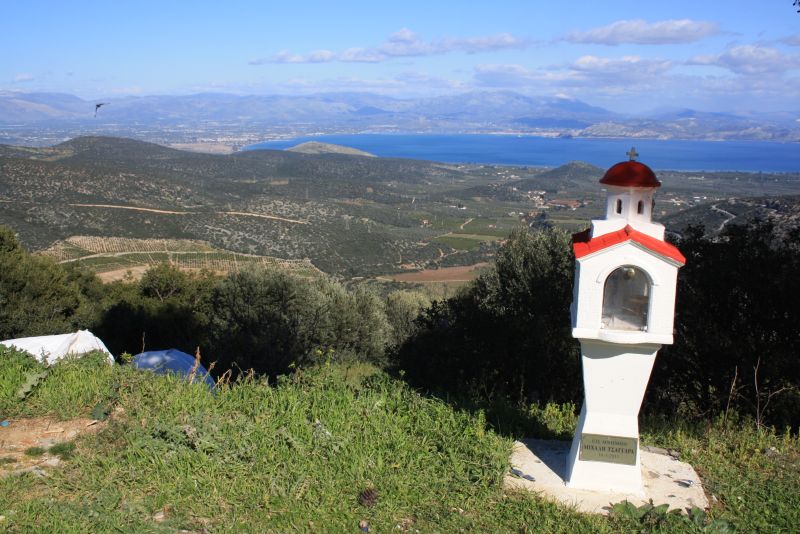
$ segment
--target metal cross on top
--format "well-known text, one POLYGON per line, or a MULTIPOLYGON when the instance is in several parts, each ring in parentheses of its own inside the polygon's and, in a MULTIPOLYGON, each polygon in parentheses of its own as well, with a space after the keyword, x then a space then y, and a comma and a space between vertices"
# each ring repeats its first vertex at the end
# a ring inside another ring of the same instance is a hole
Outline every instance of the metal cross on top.
POLYGON ((636 152, 635 147, 631 147, 630 151, 625 154, 629 156, 630 161, 635 161, 638 156, 639 156, 638 152, 636 152))

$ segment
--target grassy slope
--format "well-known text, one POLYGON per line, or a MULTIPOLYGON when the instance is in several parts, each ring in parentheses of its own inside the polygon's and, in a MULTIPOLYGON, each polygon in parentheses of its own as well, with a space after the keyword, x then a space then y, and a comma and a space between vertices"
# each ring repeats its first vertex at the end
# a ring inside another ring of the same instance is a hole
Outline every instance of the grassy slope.
MULTIPOLYGON (((102 531, 167 532, 179 529, 222 531, 313 531, 356 532, 359 520, 369 521, 372 532, 386 532, 398 526, 418 531, 539 532, 693 531, 688 521, 670 515, 652 521, 584 516, 526 494, 505 492, 501 485, 512 440, 489 429, 481 412, 463 412, 444 402, 420 396, 398 381, 364 367, 323 366, 270 385, 251 379, 223 388, 215 395, 171 377, 156 377, 90 358, 59 364, 24 402, 13 397, 25 374, 37 368, 25 359, 6 351, 0 353, 0 410, 5 418, 50 413, 64 418, 88 413, 95 404, 113 402, 118 408, 105 431, 79 440, 75 456, 44 479, 30 474, 0 478, 0 527, 15 531, 102 531), (358 493, 369 486, 378 490, 377 504, 369 508, 358 504, 358 493), (158 523, 152 517, 165 509, 165 521, 158 523)), ((701 432, 665 430, 654 429, 644 440, 678 447, 697 466, 723 505, 712 512, 743 531, 791 529, 799 521, 797 486, 800 475, 797 440, 766 433, 727 430, 718 425, 701 432), (774 456, 760 452, 772 445, 780 452, 774 456)), ((532 410, 538 424, 561 432, 565 410, 532 410)))

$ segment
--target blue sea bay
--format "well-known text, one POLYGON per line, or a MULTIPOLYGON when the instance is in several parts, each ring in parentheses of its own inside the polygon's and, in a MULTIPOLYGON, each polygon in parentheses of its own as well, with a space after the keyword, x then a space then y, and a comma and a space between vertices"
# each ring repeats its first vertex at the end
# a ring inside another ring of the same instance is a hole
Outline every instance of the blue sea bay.
POLYGON ((575 160, 579 160, 604 168, 626 159, 626 152, 634 145, 640 156, 639 160, 656 169, 668 170, 704 171, 800 172, 800 145, 795 143, 782 143, 759 141, 704 141, 635 139, 551 138, 528 136, 475 134, 336 134, 272 141, 251 145, 245 149, 285 149, 307 141, 316 141, 341 145, 363 150, 381 157, 394 157, 420 159, 451 163, 469 163, 553 167, 575 160))

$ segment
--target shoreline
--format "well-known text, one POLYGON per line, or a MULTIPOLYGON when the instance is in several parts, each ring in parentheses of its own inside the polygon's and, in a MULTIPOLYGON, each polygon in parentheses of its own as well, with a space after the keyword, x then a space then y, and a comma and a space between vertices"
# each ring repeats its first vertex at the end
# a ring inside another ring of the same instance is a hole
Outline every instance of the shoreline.
POLYGON ((555 168, 569 161, 582 161, 603 168, 625 159, 624 151, 634 145, 643 155, 642 160, 655 170, 670 172, 729 172, 779 174, 800 173, 800 158, 796 154, 796 142, 755 140, 698 140, 620 137, 575 137, 569 138, 505 132, 465 134, 401 133, 379 133, 318 134, 271 140, 245 146, 240 150, 284 150, 301 143, 311 140, 364 150, 380 157, 420 160, 453 165, 487 165, 509 167, 555 168))

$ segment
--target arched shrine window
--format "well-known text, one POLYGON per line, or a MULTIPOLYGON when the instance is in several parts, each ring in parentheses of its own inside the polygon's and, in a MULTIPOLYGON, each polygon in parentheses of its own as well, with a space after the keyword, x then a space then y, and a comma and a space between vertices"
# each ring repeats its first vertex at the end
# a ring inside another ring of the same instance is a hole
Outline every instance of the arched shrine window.
POLYGON ((621 199, 617 199, 616 202, 616 212, 617 214, 621 214, 622 212, 622 201, 621 199))
POLYGON ((602 316, 601 321, 602 328, 616 330, 647 330, 647 316, 651 291, 651 285, 647 274, 642 270, 633 266, 623 266, 613 271, 607 278, 604 286, 602 316))

